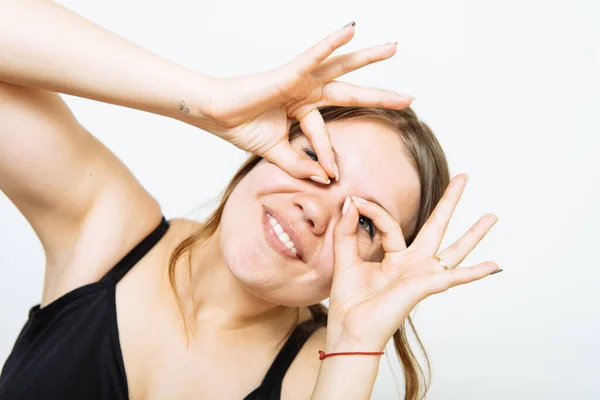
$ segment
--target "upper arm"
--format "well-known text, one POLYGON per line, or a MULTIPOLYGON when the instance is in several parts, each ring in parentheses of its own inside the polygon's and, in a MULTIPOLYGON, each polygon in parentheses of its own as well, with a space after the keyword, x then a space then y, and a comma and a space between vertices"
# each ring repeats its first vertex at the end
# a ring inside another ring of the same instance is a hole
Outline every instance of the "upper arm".
POLYGON ((160 220, 160 209, 157 203, 144 189, 120 160, 80 125, 60 96, 52 92, 18 86, 0 82, 0 188, 16 206, 29 222, 43 245, 47 263, 46 284, 68 270, 78 269, 69 286, 77 286, 92 280, 105 272, 109 265, 102 265, 102 261, 111 262, 124 251, 123 247, 134 243, 160 220), (105 255, 97 264, 84 262, 83 255, 97 252, 105 255), (133 218, 144 218, 148 220, 131 224, 133 218), (108 230, 114 232, 115 238, 108 237, 108 230))
POLYGON ((326 340, 326 328, 322 327, 314 332, 303 346, 291 365, 283 380, 281 398, 283 400, 305 400, 310 398, 313 392, 316 382, 321 363, 318 356, 318 351, 324 349, 326 340))

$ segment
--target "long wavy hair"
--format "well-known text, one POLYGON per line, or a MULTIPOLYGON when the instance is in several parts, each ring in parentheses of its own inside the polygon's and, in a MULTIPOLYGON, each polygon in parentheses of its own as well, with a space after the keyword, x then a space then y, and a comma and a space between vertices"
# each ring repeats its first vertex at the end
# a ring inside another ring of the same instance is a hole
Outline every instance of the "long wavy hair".
MULTIPOLYGON (((345 107, 329 106, 319 108, 325 122, 363 118, 385 121, 397 130, 406 150, 406 154, 420 177, 421 198, 415 231, 405 238, 407 247, 411 244, 441 198, 450 181, 449 169, 446 157, 436 137, 428 126, 417 118, 416 113, 410 107, 402 110, 371 107, 345 107)), ((405 400, 416 400, 424 398, 430 386, 431 366, 427 353, 417 333, 410 315, 394 334, 393 339, 396 351, 404 371, 405 393, 405 400), (407 335, 408 327, 412 330, 426 362, 426 374, 411 347, 407 335)), ((175 268, 177 260, 188 253, 188 275, 191 276, 191 264, 192 252, 196 244, 206 242, 216 231, 221 219, 225 205, 233 191, 242 179, 263 159, 252 153, 237 171, 222 193, 219 205, 199 226, 196 230, 181 241, 170 255, 169 264, 169 275, 171 287, 177 297, 187 336, 188 326, 175 281, 175 268)), ((309 306, 315 325, 327 320, 327 307, 318 303, 309 306)), ((299 124, 296 120, 290 127, 289 137, 290 141, 302 134, 299 124)), ((284 340, 289 336, 299 322, 299 312, 297 317, 284 340)))

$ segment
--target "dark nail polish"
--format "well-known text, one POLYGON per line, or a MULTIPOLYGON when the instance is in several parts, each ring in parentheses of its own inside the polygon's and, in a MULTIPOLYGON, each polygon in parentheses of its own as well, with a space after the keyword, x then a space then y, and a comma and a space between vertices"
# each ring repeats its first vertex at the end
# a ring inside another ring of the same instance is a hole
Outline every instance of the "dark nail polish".
POLYGON ((344 26, 343 26, 342 30, 343 29, 349 26, 354 26, 356 25, 355 21, 353 21, 349 23, 344 26))
POLYGON ((498 273, 503 271, 504 270, 500 268, 500 269, 497 270, 489 274, 488 276, 491 275, 498 273))

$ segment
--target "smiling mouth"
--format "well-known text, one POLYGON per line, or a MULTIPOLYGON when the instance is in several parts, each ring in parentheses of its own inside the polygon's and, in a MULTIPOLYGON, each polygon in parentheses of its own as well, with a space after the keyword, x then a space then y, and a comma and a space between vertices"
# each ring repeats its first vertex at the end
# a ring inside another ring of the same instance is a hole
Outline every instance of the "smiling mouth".
POLYGON ((267 212, 266 214, 272 227, 274 231, 277 235, 279 239, 292 253, 297 254, 297 251, 295 245, 289 236, 284 230, 283 228, 278 222, 271 214, 267 212))
POLYGON ((289 237, 283 230, 278 234, 277 232, 282 228, 271 215, 266 212, 263 215, 263 229, 266 240, 270 246, 273 249, 280 254, 291 259, 300 260, 301 258, 297 251, 293 242, 289 237))

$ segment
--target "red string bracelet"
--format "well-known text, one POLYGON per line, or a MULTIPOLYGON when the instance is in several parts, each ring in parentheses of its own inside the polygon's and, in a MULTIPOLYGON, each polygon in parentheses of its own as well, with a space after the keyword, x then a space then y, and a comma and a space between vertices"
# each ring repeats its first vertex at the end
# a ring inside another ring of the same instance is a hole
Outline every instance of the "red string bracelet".
POLYGON ((319 351, 319 360, 323 360, 328 357, 342 355, 384 355, 384 352, 349 352, 329 353, 327 354, 323 351, 319 351))

